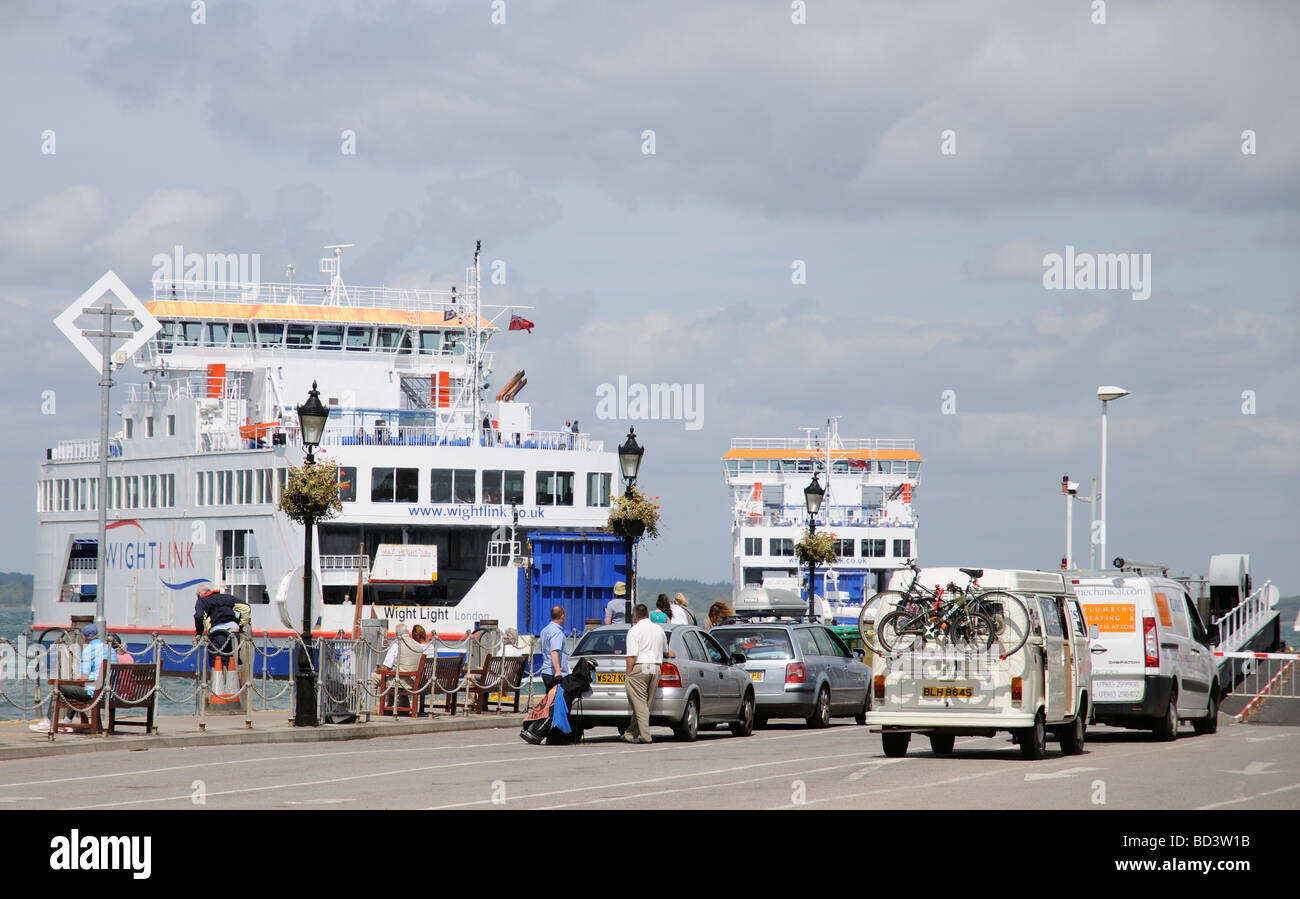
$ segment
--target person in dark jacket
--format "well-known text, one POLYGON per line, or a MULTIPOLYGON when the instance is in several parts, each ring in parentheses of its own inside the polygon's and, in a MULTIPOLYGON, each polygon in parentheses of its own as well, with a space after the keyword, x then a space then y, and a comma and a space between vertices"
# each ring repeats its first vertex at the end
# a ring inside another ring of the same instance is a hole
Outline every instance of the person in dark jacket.
POLYGON ((194 614, 195 632, 195 643, 207 632, 214 651, 227 655, 232 650, 232 634, 238 632, 239 622, 234 606, 240 599, 234 595, 222 593, 215 589, 198 590, 194 614))

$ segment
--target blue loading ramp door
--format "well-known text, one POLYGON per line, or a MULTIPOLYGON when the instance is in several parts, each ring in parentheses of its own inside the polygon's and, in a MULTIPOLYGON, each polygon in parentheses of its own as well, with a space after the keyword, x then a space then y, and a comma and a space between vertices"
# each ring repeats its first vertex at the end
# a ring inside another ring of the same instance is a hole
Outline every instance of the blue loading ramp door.
POLYGON ((526 579, 524 569, 519 570, 517 619, 520 633, 538 634, 550 620, 550 609, 557 604, 566 610, 565 631, 571 634, 581 634, 585 619, 603 619, 605 606, 614 597, 613 588, 617 581, 626 581, 625 544, 622 538, 602 533, 533 532, 526 535, 532 546, 531 579, 526 579))

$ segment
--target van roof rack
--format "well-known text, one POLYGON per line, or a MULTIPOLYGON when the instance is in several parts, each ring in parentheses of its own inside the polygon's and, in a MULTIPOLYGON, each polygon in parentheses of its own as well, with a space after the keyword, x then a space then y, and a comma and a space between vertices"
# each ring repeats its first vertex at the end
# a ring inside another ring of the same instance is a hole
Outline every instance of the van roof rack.
POLYGON ((1141 562, 1120 557, 1116 557, 1113 561, 1114 568, 1122 572, 1135 574, 1140 576, 1149 575, 1158 575, 1166 577, 1170 576, 1169 566, 1159 563, 1141 562))

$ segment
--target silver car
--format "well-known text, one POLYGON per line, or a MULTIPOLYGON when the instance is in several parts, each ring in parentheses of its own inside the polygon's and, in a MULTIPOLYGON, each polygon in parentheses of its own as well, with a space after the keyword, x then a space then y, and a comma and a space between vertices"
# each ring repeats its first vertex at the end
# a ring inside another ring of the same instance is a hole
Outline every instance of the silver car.
POLYGON ((756 726, 762 726, 770 718, 804 718, 809 727, 827 727, 833 716, 853 716, 861 726, 870 707, 871 669, 834 634, 823 625, 774 621, 724 625, 713 628, 711 632, 729 654, 742 654, 746 660, 743 666, 756 688, 757 708, 756 726))
MULTIPOLYGON (((680 740, 695 741, 700 729, 725 723, 736 736, 750 736, 755 723, 756 687, 746 669, 744 655, 727 654, 719 642, 697 627, 686 625, 659 625, 665 631, 668 648, 676 657, 664 660, 658 688, 651 704, 651 726, 670 726, 680 740)), ((595 665, 592 687, 573 704, 568 716, 579 731, 598 726, 616 726, 622 733, 631 722, 632 710, 626 696, 626 623, 600 626, 585 633, 571 654, 570 665, 585 657, 595 665)))

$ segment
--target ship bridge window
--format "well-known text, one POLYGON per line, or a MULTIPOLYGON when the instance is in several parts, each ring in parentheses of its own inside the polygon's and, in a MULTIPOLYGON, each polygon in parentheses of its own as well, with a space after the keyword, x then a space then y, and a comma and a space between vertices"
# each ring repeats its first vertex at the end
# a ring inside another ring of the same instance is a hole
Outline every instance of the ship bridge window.
POLYGON ((790 538, 769 538, 769 555, 773 556, 788 557, 794 555, 794 541, 790 538))
POLYGON ((861 556, 871 558, 881 558, 885 557, 885 545, 886 541, 882 539, 865 539, 861 541, 861 556))
POLYGON ((734 477, 738 475, 739 471, 739 465, 738 461, 732 460, 728 460, 725 464, 726 470, 728 475, 734 477))
POLYGON ((421 330, 419 333, 419 350, 421 354, 427 354, 432 355, 437 354, 441 351, 442 337, 442 332, 435 330, 421 330))
POLYGON ((744 554, 747 556, 762 556, 762 538, 744 538, 744 554))
POLYGON ((536 501, 538 505, 550 505, 573 506, 573 492, 574 472, 565 472, 537 471, 536 476, 536 501))
POLYGON ((247 346, 251 342, 249 330, 249 325, 242 323, 232 324, 231 331, 231 346, 247 346))
POLYGON ((306 324, 289 324, 287 331, 285 346, 290 349, 311 349, 313 341, 314 325, 306 324))
POLYGON ((347 330, 346 343, 348 351, 367 351, 373 343, 374 329, 369 327, 348 326, 347 330))
POLYGON ((378 331, 378 340, 377 345, 383 352, 400 352, 409 353, 411 348, 410 337, 404 328, 380 327, 378 331))
POLYGON ((907 558, 911 557, 911 539, 893 540, 893 553, 895 557, 902 558, 907 558))
POLYGON ((418 502, 418 468, 381 468, 372 468, 371 484, 371 502, 394 502, 413 503, 418 502))
POLYGON ((611 503, 612 475, 610 473, 590 472, 587 476, 587 507, 609 507, 611 503))
POLYGON ((183 344, 187 346, 199 346, 202 340, 203 326, 203 322, 192 322, 188 321, 182 323, 183 344))
POLYGON ((342 326, 330 326, 322 325, 317 327, 317 349, 336 350, 342 348, 343 338, 343 330, 342 326))
POLYGON ((167 353, 171 352, 175 342, 178 338, 180 333, 179 323, 173 320, 160 320, 161 329, 159 333, 156 337, 160 352, 167 353))
POLYGON ((465 503, 472 504, 476 502, 476 480, 477 472, 473 469, 431 469, 431 484, 430 503, 465 503))
POLYGON ((283 343, 284 333, 284 323, 270 323, 262 322, 257 324, 257 337, 259 345, 263 347, 274 347, 279 346, 283 343))
POLYGON ((212 322, 207 325, 207 341, 208 345, 216 347, 223 347, 227 345, 229 337, 229 324, 222 322, 212 322))
POLYGON ((854 557, 855 541, 851 539, 837 539, 835 542, 837 556, 842 557, 854 557))

